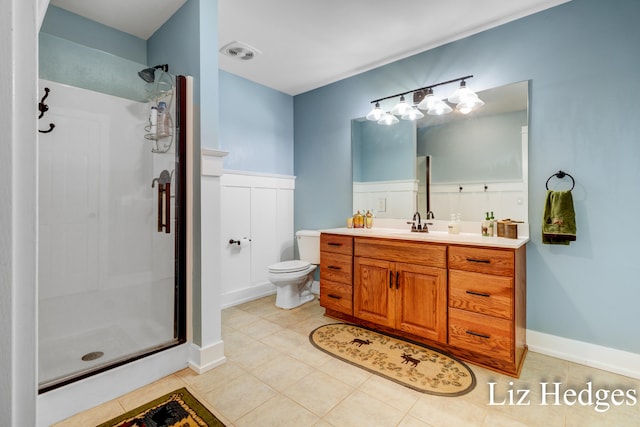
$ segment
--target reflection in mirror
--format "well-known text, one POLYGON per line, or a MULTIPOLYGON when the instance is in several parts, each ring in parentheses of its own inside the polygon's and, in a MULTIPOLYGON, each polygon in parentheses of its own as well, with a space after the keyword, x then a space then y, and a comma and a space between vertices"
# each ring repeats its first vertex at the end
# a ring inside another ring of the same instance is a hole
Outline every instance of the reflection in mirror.
POLYGON ((352 120, 353 196, 353 210, 372 210, 378 218, 408 218, 417 210, 425 217, 428 211, 432 211, 437 219, 448 220, 451 214, 461 214, 462 221, 482 221, 485 212, 493 211, 497 219, 528 220, 527 216, 528 82, 524 81, 477 93, 486 103, 482 108, 467 115, 453 113, 445 116, 426 116, 418 122, 401 121, 395 126, 384 126, 362 119, 352 120))

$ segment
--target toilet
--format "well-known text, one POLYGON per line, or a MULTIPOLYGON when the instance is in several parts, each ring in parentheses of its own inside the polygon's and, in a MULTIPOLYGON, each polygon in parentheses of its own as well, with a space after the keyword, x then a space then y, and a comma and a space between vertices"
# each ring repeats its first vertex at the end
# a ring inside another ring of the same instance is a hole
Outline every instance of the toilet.
POLYGON ((298 245, 300 260, 283 261, 269 266, 268 271, 268 277, 270 282, 276 286, 276 306, 285 309, 291 309, 313 300, 315 298, 311 290, 315 271, 320 262, 320 232, 311 230, 301 230, 295 233, 298 245))

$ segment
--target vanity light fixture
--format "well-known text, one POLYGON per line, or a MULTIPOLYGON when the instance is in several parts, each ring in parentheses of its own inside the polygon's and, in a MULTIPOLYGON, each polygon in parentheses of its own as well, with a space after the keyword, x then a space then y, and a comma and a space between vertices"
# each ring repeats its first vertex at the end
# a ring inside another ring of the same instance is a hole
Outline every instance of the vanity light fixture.
POLYGON ((394 115, 390 113, 386 112, 382 117, 382 118, 377 121, 378 124, 390 126, 399 122, 398 118, 394 115))
POLYGON ((386 114, 381 108, 379 102, 376 102, 374 109, 367 114, 366 119, 372 121, 378 121, 386 114))
POLYGON ((424 117, 424 115, 418 108, 414 106, 415 107, 410 107, 401 117, 402 120, 418 120, 424 117))
POLYGON ((367 120, 375 121, 380 124, 391 125, 398 122, 397 116, 404 120, 417 120, 425 116, 418 110, 423 110, 429 115, 439 115, 451 113, 453 109, 449 104, 456 105, 456 110, 463 114, 467 114, 475 109, 480 107, 485 104, 477 95, 467 87, 466 80, 472 78, 472 75, 462 77, 438 83, 428 86, 381 98, 371 101, 375 105, 374 109, 367 114, 367 120), (460 82, 460 87, 447 99, 448 103, 441 99, 435 97, 433 88, 455 82, 460 82), (400 97, 399 101, 390 112, 385 112, 380 106, 380 101, 390 99, 396 97, 400 97), (407 103, 404 96, 408 94, 413 94, 413 104, 407 103))

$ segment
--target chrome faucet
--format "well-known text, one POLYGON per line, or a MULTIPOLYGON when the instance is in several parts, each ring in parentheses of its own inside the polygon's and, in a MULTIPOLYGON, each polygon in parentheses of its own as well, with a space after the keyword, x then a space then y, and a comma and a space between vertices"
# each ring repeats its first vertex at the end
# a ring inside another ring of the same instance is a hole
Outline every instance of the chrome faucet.
POLYGON ((435 219, 435 217, 433 211, 428 211, 427 214, 426 218, 427 220, 431 219, 435 219))
POLYGON ((415 212, 411 221, 406 222, 412 226, 411 229, 412 232, 428 232, 428 229, 427 224, 429 224, 425 222, 424 227, 422 224, 421 217, 419 212, 415 212), (417 219, 417 226, 416 223, 416 217, 417 219))

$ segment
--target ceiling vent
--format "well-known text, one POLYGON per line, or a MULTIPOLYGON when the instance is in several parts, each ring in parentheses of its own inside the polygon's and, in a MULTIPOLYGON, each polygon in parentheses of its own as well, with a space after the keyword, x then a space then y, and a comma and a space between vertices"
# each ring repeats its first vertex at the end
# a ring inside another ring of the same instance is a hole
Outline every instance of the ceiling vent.
POLYGON ((262 53, 259 50, 245 43, 237 41, 232 41, 234 42, 229 43, 222 47, 219 51, 223 54, 235 59, 242 60, 250 60, 262 53))

